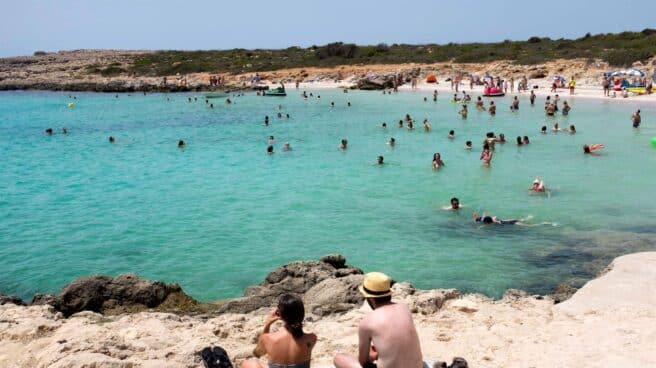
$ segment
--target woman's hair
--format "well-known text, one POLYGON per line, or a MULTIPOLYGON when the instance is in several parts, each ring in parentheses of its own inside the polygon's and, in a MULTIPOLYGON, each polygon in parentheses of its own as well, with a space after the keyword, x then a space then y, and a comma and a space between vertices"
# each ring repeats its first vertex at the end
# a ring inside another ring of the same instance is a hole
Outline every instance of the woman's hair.
POLYGON ((297 296, 290 294, 285 294, 280 297, 278 304, 278 310, 281 318, 285 323, 285 325, 294 338, 298 338, 304 335, 303 329, 304 309, 303 301, 297 296))

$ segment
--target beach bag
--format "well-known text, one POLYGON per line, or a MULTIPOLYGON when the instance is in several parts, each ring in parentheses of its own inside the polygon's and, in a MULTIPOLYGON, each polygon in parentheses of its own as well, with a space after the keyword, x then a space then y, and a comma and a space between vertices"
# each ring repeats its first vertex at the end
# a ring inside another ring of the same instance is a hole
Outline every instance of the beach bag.
POLYGON ((221 347, 217 346, 215 347, 207 347, 203 349, 200 353, 201 358, 204 364, 204 368, 234 368, 225 349, 221 347))

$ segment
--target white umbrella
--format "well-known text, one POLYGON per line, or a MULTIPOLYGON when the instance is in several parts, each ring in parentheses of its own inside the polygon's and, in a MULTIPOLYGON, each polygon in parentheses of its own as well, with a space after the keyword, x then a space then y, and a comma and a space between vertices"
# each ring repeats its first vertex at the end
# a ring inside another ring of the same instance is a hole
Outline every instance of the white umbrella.
POLYGON ((627 75, 632 76, 644 77, 645 75, 645 73, 639 70, 635 69, 629 69, 625 71, 626 76, 627 75))

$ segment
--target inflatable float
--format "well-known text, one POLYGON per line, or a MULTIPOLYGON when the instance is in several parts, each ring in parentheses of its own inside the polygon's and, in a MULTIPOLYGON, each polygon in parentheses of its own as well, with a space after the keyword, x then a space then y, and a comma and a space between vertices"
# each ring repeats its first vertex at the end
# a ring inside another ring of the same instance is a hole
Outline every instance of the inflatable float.
POLYGON ((484 89, 483 96, 486 97, 503 97, 505 94, 501 88, 497 87, 492 87, 486 86, 484 89))
POLYGON ((265 91, 264 94, 264 96, 287 96, 284 85, 281 82, 281 86, 277 88, 265 91))
POLYGON ((426 79, 426 82, 429 83, 437 83, 437 79, 435 75, 433 74, 429 74, 426 79))

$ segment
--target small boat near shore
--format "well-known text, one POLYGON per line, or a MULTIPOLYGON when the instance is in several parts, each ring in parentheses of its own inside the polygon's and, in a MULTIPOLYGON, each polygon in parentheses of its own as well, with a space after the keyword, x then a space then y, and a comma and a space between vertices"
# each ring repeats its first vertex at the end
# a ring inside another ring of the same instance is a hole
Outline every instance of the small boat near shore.
POLYGON ((285 89, 285 88, 283 83, 280 83, 280 87, 273 89, 269 89, 271 90, 264 91, 264 96, 285 96, 287 95, 285 89))

